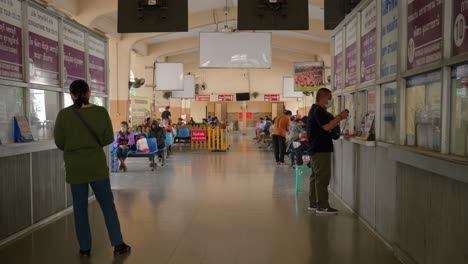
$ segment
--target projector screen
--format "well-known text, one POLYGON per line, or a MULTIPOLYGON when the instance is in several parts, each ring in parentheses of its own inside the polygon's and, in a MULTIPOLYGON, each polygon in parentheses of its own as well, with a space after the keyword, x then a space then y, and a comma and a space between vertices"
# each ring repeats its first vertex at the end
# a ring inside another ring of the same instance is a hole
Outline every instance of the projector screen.
POLYGON ((156 63, 155 74, 156 82, 156 91, 184 91, 183 79, 184 81, 184 67, 183 63, 156 63))
POLYGON ((184 75, 183 82, 184 91, 173 91, 172 94, 172 98, 177 98, 190 99, 195 98, 195 75, 184 75))
POLYGON ((303 97, 303 93, 301 92, 296 92, 294 91, 295 87, 295 79, 292 77, 284 77, 283 80, 283 97, 286 98, 301 98, 303 97))
POLYGON ((230 33, 220 32, 200 32, 200 68, 256 68, 267 69, 271 68, 272 60, 271 33, 267 32, 257 33, 259 32, 234 32, 230 33))

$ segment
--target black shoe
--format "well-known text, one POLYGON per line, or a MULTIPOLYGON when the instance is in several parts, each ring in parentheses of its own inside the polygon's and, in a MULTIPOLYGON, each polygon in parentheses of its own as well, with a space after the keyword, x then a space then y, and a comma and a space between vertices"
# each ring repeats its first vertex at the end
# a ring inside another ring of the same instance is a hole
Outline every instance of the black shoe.
POLYGON ((124 243, 123 243, 119 245, 114 247, 114 254, 115 256, 119 256, 128 253, 130 253, 131 249, 132 248, 128 245, 124 243))
POLYGON ((334 215, 338 214, 338 210, 331 207, 326 208, 322 208, 318 207, 316 211, 317 214, 330 215, 334 215))
POLYGON ((308 211, 313 211, 311 212, 317 211, 317 207, 318 208, 317 204, 313 204, 308 207, 308 211))
POLYGON ((80 250, 79 252, 81 257, 90 257, 91 250, 88 250, 84 251, 80 250))

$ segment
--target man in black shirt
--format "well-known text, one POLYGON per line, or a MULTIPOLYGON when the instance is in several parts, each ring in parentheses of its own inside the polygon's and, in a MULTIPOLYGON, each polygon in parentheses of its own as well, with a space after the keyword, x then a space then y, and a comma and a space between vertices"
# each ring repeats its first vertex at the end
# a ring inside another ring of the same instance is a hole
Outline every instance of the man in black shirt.
POLYGON ((348 117, 347 109, 335 117, 326 110, 332 106, 332 95, 331 91, 325 88, 321 88, 316 95, 316 104, 313 105, 308 114, 307 131, 309 142, 311 146, 310 150, 312 170, 312 174, 310 178, 309 202, 310 204, 308 210, 317 212, 317 214, 337 214, 338 211, 330 206, 328 200, 328 187, 331 176, 331 154, 333 151, 333 145, 331 131, 338 126, 339 122, 348 117))
POLYGON ((166 109, 162 114, 161 116, 162 120, 167 119, 169 122, 171 119, 171 112, 168 110, 170 110, 170 106, 168 106, 164 109, 166 109))

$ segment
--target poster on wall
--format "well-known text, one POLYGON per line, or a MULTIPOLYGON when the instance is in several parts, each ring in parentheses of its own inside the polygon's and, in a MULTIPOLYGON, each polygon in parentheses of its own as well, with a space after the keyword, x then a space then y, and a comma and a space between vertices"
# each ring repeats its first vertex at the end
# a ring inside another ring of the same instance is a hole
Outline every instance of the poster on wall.
POLYGON ((280 101, 280 95, 278 94, 265 94, 264 97, 264 101, 280 101))
POLYGON ((29 50, 29 58, 30 82, 47 85, 59 85, 59 66, 58 23, 58 19, 34 7, 30 6, 28 8, 29 50))
POLYGON ((344 63, 343 51, 344 41, 344 30, 341 30, 334 38, 334 58, 333 81, 333 90, 339 90, 343 88, 343 80, 342 76, 344 63))
POLYGON ((88 77, 90 81, 90 87, 92 91, 104 93, 106 92, 106 75, 105 71, 106 67, 105 62, 105 42, 99 39, 89 35, 88 40, 89 62, 89 75, 88 77))
POLYGON ((453 0, 453 37, 452 41, 453 45, 453 56, 459 55, 468 52, 468 41, 466 41, 466 34, 468 29, 467 25, 468 13, 468 6, 465 1, 461 0, 453 0))
POLYGON ((146 118, 151 116, 151 98, 147 97, 135 96, 131 98, 131 115, 132 125, 141 125, 145 124, 145 120, 146 118))
POLYGON ((346 49, 345 72, 345 87, 353 86, 357 84, 357 32, 358 21, 356 16, 346 27, 346 49))
POLYGON ((9 1, 0 1, 0 59, 0 77, 19 80, 23 80, 23 64, 22 41, 22 25, 21 2, 17 0, 11 0, 9 1))
POLYGON ((376 3, 377 2, 373 1, 362 11, 361 20, 360 55, 361 66, 360 69, 361 74, 360 77, 362 82, 372 81, 376 79, 376 65, 377 33, 376 29, 377 25, 377 16, 376 3))
POLYGON ((324 66, 323 62, 307 62, 303 63, 294 63, 294 76, 295 80, 294 91, 316 91, 322 87, 323 87, 324 66))
POLYGON ((382 0, 382 14, 381 18, 382 22, 381 35, 381 68, 380 72, 382 77, 393 75, 397 73, 397 62, 398 40, 398 0, 382 0))
POLYGON ((407 34, 407 69, 410 70, 422 66, 440 61, 442 57, 442 48, 443 6, 443 0, 434 0, 430 1, 424 0, 414 0, 412 1, 408 1, 407 34))
POLYGON ((195 97, 195 101, 199 101, 208 102, 210 101, 211 97, 210 95, 196 95, 195 97))
POLYGON ((84 32, 74 27, 64 23, 63 26, 63 49, 64 57, 63 55, 64 65, 64 74, 63 78, 64 88, 68 88, 73 81, 80 79, 84 80, 86 78, 85 69, 85 37, 84 32))

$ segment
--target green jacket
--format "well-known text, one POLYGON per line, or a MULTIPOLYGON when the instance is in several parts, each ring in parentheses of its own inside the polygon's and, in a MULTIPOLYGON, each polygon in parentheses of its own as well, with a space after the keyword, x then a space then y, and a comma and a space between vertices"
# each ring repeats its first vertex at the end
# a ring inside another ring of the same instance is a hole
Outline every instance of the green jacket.
MULTIPOLYGON (((76 115, 73 111, 71 106, 60 111, 56 120, 54 133, 56 146, 64 152, 64 158, 66 170, 66 179, 68 183, 73 184, 89 183, 109 177, 109 170, 106 157, 102 147, 97 142, 85 126, 76 115)), ((82 108, 78 110, 82 117, 91 127, 98 136, 102 145, 106 146, 112 143, 114 140, 112 125, 109 114, 105 108, 95 105, 88 108, 82 108)))

